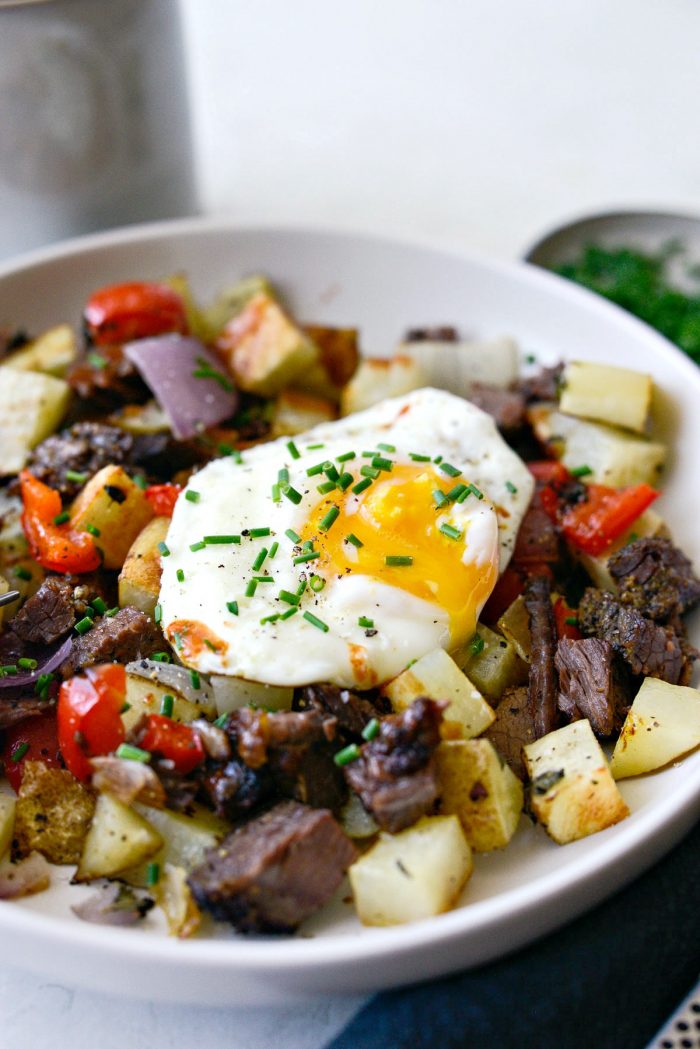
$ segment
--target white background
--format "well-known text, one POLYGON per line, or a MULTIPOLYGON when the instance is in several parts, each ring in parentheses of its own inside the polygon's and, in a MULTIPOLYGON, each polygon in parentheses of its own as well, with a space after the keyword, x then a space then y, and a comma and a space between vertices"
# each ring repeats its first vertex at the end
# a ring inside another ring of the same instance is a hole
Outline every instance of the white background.
MULTIPOLYGON (((700 212, 700 60, 700 5, 694 0, 406 0, 301 1, 182 0, 203 211, 230 214, 242 221, 351 228, 410 237, 512 258, 543 230, 570 215, 617 205, 656 206, 700 212)), ((178 1049, 200 1044, 208 1049, 316 1049, 341 1026, 360 1000, 319 1002, 318 1007, 258 1013, 143 1004, 80 991, 60 987, 5 967, 0 970, 0 1047, 71 1049, 178 1049)), ((11 944, 2 944, 4 961, 11 962, 11 944)))

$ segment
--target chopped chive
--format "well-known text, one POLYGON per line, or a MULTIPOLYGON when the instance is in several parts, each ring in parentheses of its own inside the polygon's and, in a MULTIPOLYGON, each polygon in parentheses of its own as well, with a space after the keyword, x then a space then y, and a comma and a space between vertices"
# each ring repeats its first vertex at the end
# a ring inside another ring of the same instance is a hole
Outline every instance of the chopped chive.
POLYGON ((62 512, 54 516, 53 521, 54 525, 61 525, 67 523, 70 519, 70 514, 66 511, 62 511, 62 512))
POLYGON ((253 579, 246 585, 245 596, 247 597, 251 597, 255 594, 257 586, 257 580, 253 579))
POLYGON ((252 570, 255 572, 259 571, 268 555, 269 550, 265 547, 262 547, 258 553, 252 565, 252 570))
POLYGON ((361 615, 358 619, 358 625, 361 627, 370 629, 374 627, 374 621, 370 618, 361 615))
POLYGON ((214 535, 207 535, 203 536, 203 545, 226 545, 240 543, 240 536, 235 534, 218 534, 214 535))
POLYGON ((259 528, 249 529, 249 534, 251 538, 263 538, 269 536, 271 532, 269 527, 263 527, 259 528))
POLYGON ((38 664, 37 660, 32 658, 26 657, 20 657, 17 662, 18 668, 25 670, 32 671, 36 669, 38 664))
POLYGON ((327 494, 332 491, 336 490, 336 485, 335 481, 329 480, 317 486, 317 491, 322 494, 327 494))
POLYGON ((385 558, 385 565, 392 567, 396 567, 411 566, 413 563, 413 557, 409 555, 387 555, 385 558))
POLYGON ((431 462, 431 457, 427 455, 423 455, 418 453, 409 453, 409 457, 416 462, 431 462))
POLYGON ((13 573, 15 577, 24 581, 30 581, 32 578, 32 574, 28 569, 23 566, 20 566, 15 568, 13 573))
POLYGON ((283 601, 288 604, 293 605, 298 605, 301 597, 288 591, 284 589, 279 591, 278 596, 279 600, 283 601))
POLYGON ((471 640, 469 644, 469 650, 472 655, 477 655, 483 651, 485 643, 482 637, 477 632, 471 640))
POLYGON ((338 517, 340 513, 339 507, 332 505, 319 523, 319 529, 322 531, 327 532, 331 527, 338 517))
POLYGON ((16 763, 22 760, 28 751, 30 746, 29 742, 24 742, 20 743, 11 751, 11 760, 16 763))
POLYGON ((161 556, 165 557, 170 555, 170 551, 168 546, 163 540, 157 544, 157 548, 161 555, 161 556))
POLYGON ((362 541, 353 533, 349 533, 344 540, 359 549, 364 545, 362 541))
POLYGON ((85 608, 85 615, 94 621, 95 616, 96 612, 93 608, 89 606, 85 608))
POLYGON ((309 552, 313 550, 313 540, 306 540, 302 546, 302 552, 304 553, 309 552))
POLYGON ((237 601, 230 601, 226 603, 227 610, 232 614, 237 616, 239 613, 238 605, 237 601))
POLYGON ((141 474, 135 474, 132 478, 134 482, 140 489, 144 490, 149 487, 147 479, 141 474))
POLYGON ((229 716, 228 712, 222 714, 214 720, 213 724, 219 728, 224 728, 229 716))
POLYGON ((83 635, 91 629, 93 625, 93 621, 91 617, 86 616, 75 624, 75 629, 78 634, 83 635))
POLYGON ((442 462, 439 464, 439 468, 442 472, 451 477, 457 477, 462 474, 462 470, 457 468, 450 464, 446 462, 442 462))
POLYGON ((185 576, 183 568, 178 568, 176 572, 176 577, 179 583, 183 583, 185 580, 185 576))
POLYGON ((323 473, 325 462, 324 461, 307 468, 306 472, 307 476, 311 477, 319 475, 323 473))
POLYGON ((379 735, 380 729, 380 724, 378 718, 372 718, 365 726, 361 733, 363 738, 367 741, 370 741, 374 739, 379 735))
POLYGON ((506 489, 512 494, 516 494, 518 490, 516 486, 508 479, 505 483, 506 489))
POLYGON ((271 497, 273 502, 278 503, 281 501, 281 489, 279 483, 273 483, 271 487, 271 497))
POLYGON ((298 544, 301 540, 301 536, 294 530, 290 528, 285 531, 285 534, 293 543, 298 544))
POLYGON ((92 606, 98 614, 104 615, 107 610, 107 606, 103 599, 98 596, 91 602, 92 606))
POLYGON ((373 458, 379 454, 377 450, 366 450, 361 453, 363 458, 373 458))
POLYGON ((451 489, 447 494, 447 499, 450 501, 457 501, 462 494, 467 490, 467 486, 463 483, 459 483, 451 489))
POLYGON ((303 553, 298 556, 293 558, 293 564, 296 565, 300 564, 319 558, 321 555, 319 551, 308 551, 310 552, 303 553))
POLYGON ((18 672, 18 668, 16 664, 12 664, 8 665, 0 666, 0 673, 2 676, 11 675, 16 675, 18 672))
POLYGON ((324 633, 329 631, 328 625, 310 612, 308 611, 303 613, 303 618, 312 625, 319 629, 324 633))
POLYGON ((340 475, 337 469, 333 463, 327 460, 323 465, 323 471, 327 478, 332 481, 337 482, 340 475))
POLYGON ((292 458, 296 460, 299 459, 301 454, 298 449, 294 441, 290 440, 286 446, 288 451, 292 458))
POLYGON ((88 473, 76 471, 71 469, 67 469, 64 475, 66 480, 83 485, 87 480, 89 476, 88 473))
POLYGON ((161 663, 169 664, 171 661, 171 657, 169 653, 165 652, 157 652, 152 654, 151 658, 155 661, 161 663))
POLYGON ((353 742, 341 750, 335 753, 333 760, 336 765, 341 767, 351 763, 360 757, 360 749, 358 745, 353 742))
POLYGON ((192 686, 195 690, 199 690, 201 686, 201 682, 199 674, 196 670, 192 669, 190 672, 190 678, 192 686))
POLYGON ((297 606, 294 606, 289 609, 280 615, 280 620, 285 620, 296 614, 299 610, 297 606))
POLYGON ((116 606, 108 610, 104 615, 110 618, 116 615, 120 610, 119 606, 116 606))
POLYGON ((362 476, 371 478, 373 480, 379 477, 381 471, 377 468, 373 466, 369 465, 363 465, 360 470, 362 476))
POLYGON ((153 887, 158 883, 160 876, 160 867, 158 863, 154 861, 148 863, 146 874, 146 883, 148 887, 153 887))
POLYGON ((354 479, 352 474, 348 472, 343 472, 339 477, 336 483, 338 488, 344 491, 351 485, 354 479))
POLYGON ((316 575, 312 575, 309 581, 309 585, 311 589, 314 593, 319 593, 325 588, 326 582, 324 578, 320 576, 316 575))
POLYGON ((390 444, 380 442, 377 445, 378 448, 390 453, 396 453, 396 447, 390 444))
POLYGON ((433 462, 436 464, 440 464, 443 460, 443 456, 441 455, 437 455, 439 456, 434 457, 433 462))
POLYGON ((162 620, 162 605, 159 603, 155 605, 154 612, 154 623, 159 624, 162 620))
POLYGON ((212 652, 217 652, 217 646, 212 641, 207 638, 204 638, 204 643, 212 652))
POLYGON ((280 617, 280 613, 274 613, 260 619, 260 624, 263 625, 263 624, 276 622, 280 617))
POLYGON ((439 526, 439 531, 447 537, 455 540, 460 540, 463 536, 463 532, 448 523, 444 523, 439 526))
POLYGON ((371 462, 372 467, 384 471, 390 472, 393 468, 393 462, 385 457, 379 456, 374 456, 371 462))
POLYGON ((314 450, 321 449, 325 447, 325 444, 321 443, 314 443, 316 444, 311 444, 307 445, 307 450, 314 450))
POLYGON ((564 623, 567 625, 574 626, 578 626, 578 620, 577 616, 569 616, 564 619, 564 623))
POLYGON ((274 559, 279 548, 279 543, 276 541, 271 544, 271 546, 268 555, 269 559, 274 559))
POLYGON ((240 451, 225 443, 218 444, 217 449, 222 456, 232 457, 235 463, 240 465, 243 461, 240 451))
POLYGON ((449 498, 440 490, 435 489, 432 494, 436 504, 437 508, 441 508, 449 503, 449 498))
POLYGON ((193 503, 198 503, 200 500, 200 494, 197 490, 189 489, 185 493, 185 499, 193 503))
POLYGON ((95 537, 99 537, 101 534, 100 529, 92 524, 86 524, 86 531, 90 534, 95 537))
POLYGON ((45 674, 40 674, 35 684, 34 692, 43 700, 48 699, 48 687, 54 679, 54 673, 43 673, 45 674))
POLYGON ((194 543, 195 544, 190 544, 190 549, 193 553, 201 550, 205 548, 206 544, 203 539, 201 540, 194 543))
POLYGON ((100 370, 106 367, 108 363, 105 357, 98 353, 93 351, 92 351, 87 354, 87 362, 94 368, 100 370))
POLYGON ((139 747, 126 743, 120 744, 115 753, 118 758, 129 760, 139 761, 143 763, 148 763, 151 758, 150 752, 139 747))
POLYGON ((366 490, 372 483, 371 478, 365 478, 359 482, 352 487, 352 492, 355 494, 360 494, 366 490))
MULTIPOLYGON (((483 500, 484 496, 483 492, 475 485, 471 482, 468 486, 468 491, 475 496, 478 500, 483 500)), ((459 501, 463 501, 461 497, 459 501)))
POLYGON ((174 696, 171 694, 164 694, 162 697, 160 707, 160 714, 168 717, 172 717, 174 706, 174 696))
POLYGON ((198 368, 192 372, 192 377, 197 378, 210 379, 216 382, 227 392, 233 392, 234 386, 223 373, 212 367, 205 357, 197 357, 198 368))
POLYGON ((578 478, 590 475, 594 472, 591 467, 587 465, 581 465, 570 470, 571 475, 578 478))
POLYGON ((273 583, 274 581, 273 577, 269 575, 257 575, 253 577, 254 581, 258 583, 273 583))
POLYGON ((307 583, 306 578, 302 577, 298 586, 297 591, 297 596, 301 597, 304 593, 306 589, 307 583))
POLYGON ((287 468, 283 467, 278 470, 278 482, 281 487, 289 483, 289 472, 287 468))
POLYGON ((336 461, 342 463, 352 460, 356 457, 356 453, 354 451, 350 451, 336 457, 336 461))
POLYGON ((131 704, 126 701, 125 701, 120 708, 119 713, 123 714, 127 712, 131 709, 131 704))

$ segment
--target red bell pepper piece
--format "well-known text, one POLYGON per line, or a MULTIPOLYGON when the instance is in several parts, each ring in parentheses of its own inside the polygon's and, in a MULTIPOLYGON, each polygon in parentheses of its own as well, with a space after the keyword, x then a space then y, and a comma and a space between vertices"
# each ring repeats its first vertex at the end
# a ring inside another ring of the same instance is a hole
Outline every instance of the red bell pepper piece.
POLYGON ((190 726, 176 722, 164 715, 152 714, 147 719, 145 730, 139 740, 139 746, 151 752, 172 760, 177 771, 184 774, 191 771, 205 760, 205 751, 200 737, 190 726))
POLYGON ((6 730, 0 756, 0 761, 4 766, 5 774, 13 789, 18 792, 21 784, 25 762, 29 760, 40 760, 50 767, 61 767, 57 733, 56 710, 52 708, 41 714, 28 718, 6 730))
POLYGON ((46 569, 57 572, 79 574, 95 570, 101 563, 100 554, 90 533, 73 530, 70 523, 56 524, 54 519, 63 512, 60 494, 41 482, 26 469, 20 474, 21 492, 23 503, 22 524, 33 558, 46 569))
POLYGON ((560 486, 573 479, 566 468, 560 461, 554 460, 542 460, 540 461, 531 461, 526 464, 530 472, 540 484, 560 486))
POLYGON ((145 491, 145 494, 155 514, 159 516, 172 516, 176 502, 182 490, 181 486, 176 484, 161 484, 148 486, 145 491))
POLYGON ((86 668, 84 675, 74 676, 62 684, 58 704, 58 740, 62 756, 67 767, 79 780, 85 781, 90 778, 91 770, 88 758, 111 753, 124 741, 125 731, 120 712, 124 702, 126 683, 126 673, 123 664, 109 663, 86 668))
POLYGON ((583 636, 576 625, 577 621, 577 614, 575 610, 570 608, 563 597, 558 597, 554 604, 553 608, 558 639, 567 638, 573 640, 579 640, 583 636))
POLYGON ((625 532, 660 494, 650 486, 643 484, 618 490, 599 485, 588 485, 588 500, 566 510, 561 519, 563 533, 572 544, 585 552, 595 556, 601 553, 617 538, 625 532))
POLYGON ((185 306, 182 297, 167 285, 150 282, 132 282, 105 287, 95 292, 87 302, 84 312, 84 316, 88 333, 95 345, 121 344, 129 341, 171 332, 188 333, 188 326, 185 306))

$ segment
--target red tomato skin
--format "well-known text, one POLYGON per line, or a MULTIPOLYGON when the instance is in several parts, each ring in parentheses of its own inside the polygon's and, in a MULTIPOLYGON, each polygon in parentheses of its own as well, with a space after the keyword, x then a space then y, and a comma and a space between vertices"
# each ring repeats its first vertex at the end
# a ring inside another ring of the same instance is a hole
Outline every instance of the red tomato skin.
POLYGON ((92 571, 99 567, 101 558, 92 536, 86 532, 73 531, 69 522, 57 526, 53 520, 63 510, 59 493, 41 482, 25 469, 20 473, 20 484, 23 503, 22 526, 34 559, 47 570, 70 574, 79 574, 92 571))
POLYGON ((50 767, 61 767, 57 732, 56 711, 53 707, 45 712, 27 719, 5 731, 3 744, 0 750, 0 760, 4 766, 6 778, 17 794, 21 784, 25 762, 29 760, 40 760, 50 767), (12 760, 12 755, 24 742, 30 745, 22 758, 16 762, 12 760))
POLYGON ((150 752, 157 753, 173 761, 177 770, 181 773, 186 774, 202 763, 206 757, 200 737, 190 726, 179 723, 163 715, 152 714, 148 717, 145 730, 139 741, 139 745, 150 752))
POLYGON ((89 335, 95 345, 119 344, 142 338, 173 332, 184 334, 188 333, 188 326, 185 306, 181 296, 167 285, 151 282, 130 282, 100 288, 89 299, 83 312, 89 335))
POLYGON ((125 668, 119 664, 105 664, 87 668, 84 675, 77 675, 62 684, 58 704, 58 739, 63 761, 76 778, 84 782, 90 779, 92 771, 88 758, 113 752, 125 740, 125 732, 120 712, 124 702, 126 683, 125 668))
POLYGON ((145 494, 156 516, 172 516, 176 502, 182 490, 180 485, 170 483, 169 484, 152 485, 145 489, 145 494))

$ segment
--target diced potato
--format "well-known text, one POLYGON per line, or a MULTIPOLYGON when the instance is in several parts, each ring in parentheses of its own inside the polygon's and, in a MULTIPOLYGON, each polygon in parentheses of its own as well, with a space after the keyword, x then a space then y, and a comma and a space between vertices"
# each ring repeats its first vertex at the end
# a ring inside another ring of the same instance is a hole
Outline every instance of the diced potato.
POLYGON ((319 351, 319 358, 316 364, 296 380, 296 385, 301 389, 329 399, 337 404, 340 398, 343 387, 351 380, 359 365, 358 333, 356 329, 335 328, 312 325, 304 325, 304 331, 313 340, 319 351))
POLYGON ((587 466, 592 472, 585 477, 586 482, 602 484, 614 487, 623 487, 642 483, 657 484, 667 456, 667 449, 665 445, 602 423, 588 421, 564 414, 548 406, 536 406, 528 410, 528 417, 539 440, 550 445, 552 450, 569 470, 587 466))
POLYGON ((121 607, 130 605, 152 616, 158 600, 161 576, 161 556, 157 545, 165 540, 170 524, 170 517, 158 516, 151 519, 134 539, 125 558, 118 582, 119 603, 121 607))
POLYGON ((442 649, 436 649, 420 658, 383 688, 383 692, 389 699, 394 710, 400 712, 405 710, 420 696, 450 703, 444 714, 446 719, 459 725, 461 735, 468 739, 478 736, 492 724, 495 718, 494 712, 478 690, 459 668, 452 658, 442 649))
POLYGON ((351 793, 340 814, 339 820, 346 834, 353 839, 361 840, 375 836, 379 832, 379 827, 373 817, 364 807, 358 795, 351 793))
POLYGON ((9 848, 13 838, 15 815, 16 801, 14 797, 8 794, 0 794, 0 860, 2 860, 9 848))
POLYGON ((657 678, 645 678, 627 715, 611 759, 610 768, 615 779, 638 775, 660 768, 700 745, 700 692, 693 688, 670 684, 657 678))
POLYGON ((629 815, 629 810, 614 781, 603 752, 594 735, 589 720, 582 719, 550 733, 523 747, 530 783, 530 806, 533 813, 554 841, 563 844, 588 836, 612 825, 629 815))
POLYGON ((163 674, 171 669, 177 673, 170 678, 155 680, 153 674, 145 676, 129 670, 126 677, 126 689, 125 700, 130 706, 122 715, 126 731, 130 731, 143 715, 159 714, 163 695, 172 695, 174 700, 172 716, 173 720, 185 723, 189 723, 203 716, 215 714, 210 690, 201 689, 201 702, 193 702, 191 698, 193 692, 184 685, 178 688, 178 674, 189 680, 189 671, 184 668, 160 665, 158 673, 163 674))
POLYGON ((291 436, 305 432, 318 424, 330 421, 336 417, 335 405, 329 400, 300 390, 286 389, 280 393, 275 402, 272 421, 272 437, 291 436))
POLYGON ((0 466, 0 477, 18 473, 24 466, 31 450, 58 427, 69 405, 71 394, 70 388, 64 380, 37 372, 20 370, 6 366, 0 367, 0 466))
POLYGON ((157 862, 163 870, 165 863, 180 867, 188 873, 203 862, 206 851, 220 842, 231 830, 231 826, 209 810, 196 804, 187 812, 180 813, 165 809, 155 809, 137 803, 133 808, 161 835, 162 845, 157 852, 149 856, 144 863, 123 873, 123 878, 130 884, 140 887, 147 885, 147 867, 149 862, 157 862))
POLYGON ((293 687, 268 685, 239 678, 212 674, 209 679, 213 692, 217 715, 248 706, 270 711, 287 710, 291 709, 294 692, 293 687))
POLYGON ((50 767, 41 761, 27 761, 24 766, 22 781, 16 806, 14 836, 14 850, 19 857, 26 857, 33 851, 41 852, 49 861, 58 864, 78 863, 95 809, 95 797, 66 770, 50 767))
POLYGON ((531 649, 530 618, 525 605, 524 597, 519 595, 497 622, 497 628, 513 646, 519 657, 527 663, 530 663, 531 649))
POLYGON ((349 868, 349 876, 358 915, 364 925, 385 926, 410 922, 442 913, 454 905, 473 868, 471 851, 459 821, 455 815, 422 818, 413 826, 395 835, 381 833, 378 842, 349 868))
POLYGON ((223 355, 238 386, 244 390, 266 396, 274 396, 307 370, 318 360, 319 350, 315 345, 283 310, 271 295, 261 291, 254 295, 237 315, 227 322, 216 341, 216 346, 223 355))
POLYGON ((179 294, 184 304, 189 333, 207 343, 220 331, 221 324, 214 332, 210 329, 203 310, 197 303, 188 278, 185 273, 174 273, 164 279, 163 283, 179 294))
POLYGON ((654 510, 646 510, 625 533, 612 543, 602 554, 594 556, 579 550, 574 550, 574 555, 588 573, 596 587, 616 592, 617 586, 608 568, 608 561, 611 555, 636 538, 656 536, 670 536, 669 530, 664 520, 654 510))
POLYGON ((459 395, 466 396, 474 382, 505 388, 519 377, 519 356, 517 344, 509 336, 488 340, 445 342, 431 340, 402 342, 397 349, 397 354, 409 357, 419 366, 425 377, 424 385, 440 388, 459 395))
POLYGON ((85 531, 89 524, 100 531, 96 542, 103 555, 104 567, 108 569, 121 569, 133 542, 153 516, 153 510, 144 492, 119 465, 107 465, 90 479, 70 506, 71 523, 74 528, 85 531))
POLYGON ((210 305, 200 310, 200 322, 204 328, 205 334, 203 338, 205 342, 211 342, 218 336, 228 321, 240 313, 250 300, 257 294, 261 293, 267 296, 275 297, 275 292, 268 278, 263 275, 252 275, 246 277, 220 292, 210 305))
POLYGON ((38 337, 8 356, 4 362, 6 366, 21 370, 46 373, 60 378, 64 377, 68 369, 77 360, 77 345, 75 333, 69 325, 63 323, 48 330, 38 337))
POLYGON ((201 923, 201 914, 194 900, 187 881, 187 872, 183 868, 167 863, 161 869, 158 881, 151 891, 165 915, 170 934, 183 939, 195 934, 201 923))
POLYGON ((142 405, 127 405, 118 411, 109 416, 109 423, 135 435, 164 433, 170 431, 171 427, 169 420, 165 412, 155 400, 151 400, 142 405))
POLYGON ((528 679, 528 665, 519 657, 512 643, 499 634, 479 622, 475 638, 460 649, 452 653, 454 660, 469 679, 486 698, 498 702, 506 688, 522 684, 528 679))
POLYGON ((342 392, 340 406, 341 415, 345 416, 365 409, 385 399, 399 396, 428 385, 426 374, 417 362, 407 355, 393 357, 392 359, 368 358, 363 359, 353 377, 342 392))
POLYGON ((470 846, 476 851, 483 852, 505 847, 517 830, 524 801, 523 785, 507 764, 503 763, 490 741, 485 739, 442 741, 436 752, 438 774, 441 790, 441 813, 458 815, 470 846))
POLYGON ((559 406, 562 412, 643 433, 647 423, 651 402, 653 383, 650 375, 629 369, 587 361, 572 361, 567 364, 563 373, 559 406))
POLYGON ((163 845, 163 838, 146 819, 133 809, 106 794, 99 794, 94 816, 86 838, 74 881, 83 882, 102 877, 114 877, 152 857, 163 845))

